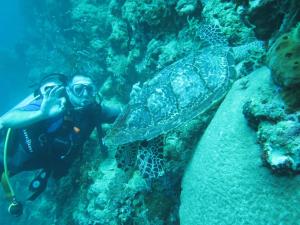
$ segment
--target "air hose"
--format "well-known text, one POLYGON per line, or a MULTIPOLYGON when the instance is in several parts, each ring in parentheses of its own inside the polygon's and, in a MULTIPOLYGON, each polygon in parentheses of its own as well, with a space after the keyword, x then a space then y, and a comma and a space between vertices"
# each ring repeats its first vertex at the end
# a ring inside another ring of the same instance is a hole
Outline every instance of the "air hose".
POLYGON ((6 197, 9 199, 10 203, 8 208, 8 212, 12 215, 16 216, 20 216, 21 215, 23 211, 23 207, 21 203, 16 200, 14 191, 11 185, 9 178, 9 174, 7 161, 8 153, 8 146, 11 134, 11 128, 8 128, 5 140, 4 147, 4 159, 3 157, 4 165, 4 173, 2 174, 1 181, 3 188, 6 194, 6 197))
POLYGON ((12 187, 10 183, 9 178, 7 160, 8 147, 8 143, 10 138, 11 132, 11 128, 8 128, 5 140, 4 147, 4 178, 6 182, 8 190, 9 190, 7 197, 10 198, 14 198, 15 195, 12 187))

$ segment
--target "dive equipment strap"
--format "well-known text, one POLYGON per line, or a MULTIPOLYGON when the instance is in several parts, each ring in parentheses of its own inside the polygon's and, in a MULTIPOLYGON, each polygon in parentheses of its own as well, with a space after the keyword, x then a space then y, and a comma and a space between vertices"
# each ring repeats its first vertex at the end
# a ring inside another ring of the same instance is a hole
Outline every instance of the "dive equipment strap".
POLYGON ((51 169, 47 168, 43 169, 42 170, 31 182, 29 186, 29 190, 34 193, 27 199, 31 201, 32 201, 36 199, 46 188, 47 186, 48 178, 49 178, 51 173, 51 169))

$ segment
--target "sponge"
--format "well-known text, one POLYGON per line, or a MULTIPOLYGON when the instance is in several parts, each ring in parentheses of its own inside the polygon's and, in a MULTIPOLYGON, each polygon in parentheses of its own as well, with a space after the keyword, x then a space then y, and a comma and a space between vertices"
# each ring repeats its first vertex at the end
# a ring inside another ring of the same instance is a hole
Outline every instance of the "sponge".
POLYGON ((291 32, 284 34, 276 40, 268 52, 267 61, 269 66, 273 72, 273 78, 276 83, 284 88, 290 88, 295 87, 300 85, 300 22, 291 32))

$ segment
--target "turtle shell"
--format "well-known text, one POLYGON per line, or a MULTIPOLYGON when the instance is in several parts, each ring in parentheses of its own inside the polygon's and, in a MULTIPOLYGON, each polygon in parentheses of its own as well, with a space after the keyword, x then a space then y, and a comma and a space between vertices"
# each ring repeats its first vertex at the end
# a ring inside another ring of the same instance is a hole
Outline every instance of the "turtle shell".
POLYGON ((188 122, 198 115, 203 113, 212 106, 220 101, 227 93, 236 77, 233 53, 229 47, 219 47, 208 47, 177 61, 156 74, 151 80, 147 81, 142 85, 141 90, 132 97, 126 107, 112 126, 104 140, 107 145, 120 145, 137 141, 146 140, 150 140, 175 128, 180 125, 188 122))

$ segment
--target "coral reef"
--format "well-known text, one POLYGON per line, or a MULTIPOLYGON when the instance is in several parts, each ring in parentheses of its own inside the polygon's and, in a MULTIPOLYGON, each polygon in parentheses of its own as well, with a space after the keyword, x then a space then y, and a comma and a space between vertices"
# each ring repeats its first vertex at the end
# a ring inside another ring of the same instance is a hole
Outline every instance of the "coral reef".
POLYGON ((176 8, 175 8, 179 16, 184 15, 192 14, 197 8, 198 6, 198 0, 179 0, 176 5, 176 8))
POLYGON ((282 120, 286 117, 286 114, 284 108, 284 104, 277 94, 277 96, 275 95, 273 99, 269 100, 267 97, 259 98, 253 98, 245 103, 243 107, 243 111, 244 115, 247 119, 249 125, 256 130, 257 130, 261 122, 266 121, 267 121, 274 124, 282 120))
POLYGON ((295 111, 291 112, 286 106, 279 92, 273 89, 272 91, 265 93, 262 96, 253 98, 245 103, 243 107, 243 112, 248 121, 249 125, 257 131, 258 141, 262 148, 262 158, 265 166, 269 167, 275 174, 287 175, 288 174, 299 174, 299 154, 300 154, 298 133, 300 124, 299 117, 299 111, 295 111))
POLYGON ((299 25, 290 32, 278 38, 268 52, 267 57, 267 61, 273 72, 272 75, 273 80, 280 88, 274 86, 272 90, 268 92, 262 92, 260 96, 253 97, 244 104, 243 112, 251 127, 257 130, 258 140, 262 148, 262 157, 265 166, 269 167, 275 174, 299 174, 299 161, 298 157, 300 153, 298 136, 299 122, 299 72, 297 68, 297 64, 299 60, 299 25))
MULTIPOLYGON (((250 99, 244 104, 243 112, 250 126, 257 130, 258 140, 262 148, 262 157, 265 166, 269 167, 274 173, 284 175, 299 173, 299 168, 298 156, 300 152, 296 146, 298 145, 297 131, 299 124, 298 118, 300 105, 299 98, 300 94, 299 89, 299 70, 298 66, 299 60, 299 35, 300 25, 294 25, 299 19, 299 10, 290 7, 295 7, 298 3, 295 1, 285 1, 275 4, 274 1, 260 1, 253 10, 268 10, 277 12, 283 15, 277 17, 278 21, 278 26, 272 27, 274 29, 272 39, 268 42, 271 46, 267 54, 266 61, 272 72, 272 76, 274 83, 279 86, 274 87, 272 91, 265 93, 261 93, 261 95, 250 99), (271 10, 272 7, 280 7, 281 11, 271 10), (294 28, 288 32, 283 32, 290 29, 293 24, 294 28), (286 21, 288 17, 290 21, 286 21)), ((259 17, 255 16, 253 17, 259 19, 259 17)), ((261 31, 267 34, 267 31, 261 31)), ((265 21, 262 23, 269 23, 265 21)))
POLYGON ((254 33, 251 27, 247 27, 244 22, 241 18, 242 17, 241 13, 235 10, 236 5, 232 2, 228 1, 217 0, 215 1, 208 1, 203 10, 204 19, 206 23, 213 24, 220 26, 222 32, 227 38, 230 45, 240 45, 248 41, 249 39, 254 38, 254 33))
POLYGON ((258 139, 259 143, 263 146, 263 153, 262 157, 265 164, 271 168, 276 174, 286 175, 291 174, 298 174, 300 171, 300 135, 300 125, 299 121, 288 120, 286 121, 282 121, 274 125, 264 122, 260 127, 258 134, 258 139))

